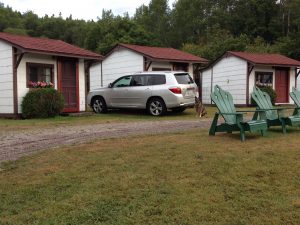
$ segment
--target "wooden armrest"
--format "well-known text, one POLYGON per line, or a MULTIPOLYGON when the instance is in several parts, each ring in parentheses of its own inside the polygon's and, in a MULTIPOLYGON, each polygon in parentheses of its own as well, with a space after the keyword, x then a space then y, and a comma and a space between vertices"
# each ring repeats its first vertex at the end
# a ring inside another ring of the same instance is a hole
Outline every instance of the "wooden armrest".
POLYGON ((248 113, 246 112, 264 112, 269 110, 261 109, 257 109, 259 110, 244 110, 240 111, 240 110, 236 112, 248 113))
POLYGON ((219 112, 219 114, 224 115, 240 115, 247 114, 242 112, 230 113, 223 113, 219 112))

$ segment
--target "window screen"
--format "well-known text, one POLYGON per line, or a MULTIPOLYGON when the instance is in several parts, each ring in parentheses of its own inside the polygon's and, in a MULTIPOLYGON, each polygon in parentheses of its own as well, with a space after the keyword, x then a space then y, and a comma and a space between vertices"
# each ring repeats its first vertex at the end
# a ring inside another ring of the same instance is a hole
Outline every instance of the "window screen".
POLYGON ((27 86, 30 87, 30 83, 35 82, 42 82, 53 83, 53 70, 54 66, 50 64, 44 64, 32 63, 28 63, 26 64, 27 68, 27 86))
POLYGON ((256 86, 263 87, 267 86, 272 87, 273 85, 273 72, 256 72, 255 75, 255 82, 256 86))

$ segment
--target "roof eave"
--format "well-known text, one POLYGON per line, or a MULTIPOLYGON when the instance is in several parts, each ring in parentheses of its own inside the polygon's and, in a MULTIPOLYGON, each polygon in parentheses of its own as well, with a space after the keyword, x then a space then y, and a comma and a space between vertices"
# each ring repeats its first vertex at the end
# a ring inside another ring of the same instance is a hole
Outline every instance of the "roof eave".
POLYGON ((56 56, 67 57, 80 58, 84 59, 99 60, 103 60, 103 56, 99 55, 99 57, 81 55, 77 54, 61 53, 49 51, 36 50, 32 49, 24 48, 24 47, 7 40, 3 39, 0 38, 0 40, 1 40, 8 43, 12 46, 21 50, 21 52, 26 53, 31 53, 40 54, 56 56))
POLYGON ((246 60, 255 65, 269 66, 278 67, 298 67, 296 68, 300 67, 299 63, 298 65, 294 64, 277 64, 263 63, 255 63, 248 60, 246 60))
POLYGON ((138 51, 123 44, 117 44, 117 45, 113 47, 111 51, 105 56, 105 58, 109 56, 116 48, 121 47, 122 47, 137 53, 154 61, 158 61, 173 62, 177 62, 194 63, 199 63, 208 64, 209 62, 210 61, 202 60, 187 60, 169 59, 165 59, 154 57, 148 54, 146 54, 140 51, 138 51))
POLYGON ((102 60, 102 58, 101 56, 97 57, 92 56, 88 56, 77 54, 66 53, 62 53, 47 51, 34 50, 30 49, 25 49, 25 52, 29 53, 38 54, 48 55, 55 56, 65 57, 78 58, 85 59, 98 60, 102 60))
POLYGON ((271 66, 282 67, 300 67, 300 64, 296 65, 298 64, 280 64, 274 63, 276 64, 272 63, 274 64, 270 63, 262 63, 253 61, 246 58, 238 55, 233 52, 229 52, 231 51, 227 52, 228 53, 233 56, 237 57, 246 61, 252 64, 257 65, 271 66))
POLYGON ((206 61, 192 60, 187 60, 171 59, 167 59, 157 58, 145 56, 147 57, 154 61, 170 62, 176 62, 181 63, 179 62, 186 63, 192 63, 207 64, 210 62, 206 61))

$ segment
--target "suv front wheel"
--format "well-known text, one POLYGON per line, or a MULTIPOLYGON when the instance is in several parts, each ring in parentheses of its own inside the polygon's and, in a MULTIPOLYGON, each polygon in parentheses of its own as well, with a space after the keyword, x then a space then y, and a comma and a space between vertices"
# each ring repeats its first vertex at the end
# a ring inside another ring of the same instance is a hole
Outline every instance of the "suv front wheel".
POLYGON ((161 116, 165 114, 167 110, 166 107, 166 106, 163 100, 159 98, 153 98, 151 99, 150 99, 147 105, 147 110, 151 115, 156 116, 161 116))
POLYGON ((101 97, 95 97, 92 102, 92 108, 95 113, 105 113, 107 112, 107 108, 105 100, 101 97))

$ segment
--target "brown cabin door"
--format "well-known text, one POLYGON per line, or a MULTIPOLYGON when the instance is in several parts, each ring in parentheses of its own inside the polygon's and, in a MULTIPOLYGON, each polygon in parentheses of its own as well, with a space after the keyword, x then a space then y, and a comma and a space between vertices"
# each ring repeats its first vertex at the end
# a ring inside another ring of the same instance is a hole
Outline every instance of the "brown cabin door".
POLYGON ((275 78, 275 88, 277 96, 276 101, 276 103, 288 103, 289 101, 289 71, 286 69, 276 69, 275 78))
POLYGON ((59 89, 62 93, 64 97, 65 103, 64 113, 65 112, 79 112, 79 92, 78 71, 78 60, 68 59, 60 59, 59 62, 58 70, 59 84, 59 89))

